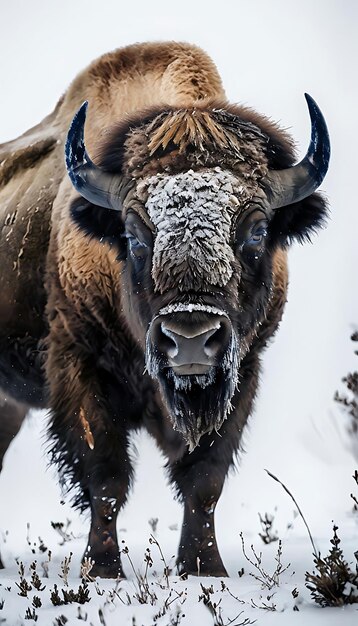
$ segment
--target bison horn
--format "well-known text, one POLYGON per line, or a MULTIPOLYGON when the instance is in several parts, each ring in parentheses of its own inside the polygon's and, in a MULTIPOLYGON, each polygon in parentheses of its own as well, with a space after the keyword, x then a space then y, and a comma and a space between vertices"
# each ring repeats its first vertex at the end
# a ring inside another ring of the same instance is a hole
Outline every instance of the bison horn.
POLYGON ((75 189, 86 199, 92 203, 99 206, 119 211, 121 210, 120 193, 123 187, 123 178, 119 176, 108 173, 95 165, 90 158, 86 150, 84 140, 84 128, 88 103, 86 100, 82 105, 74 117, 69 130, 65 147, 65 158, 67 170, 72 183, 75 189))
POLYGON ((328 168, 330 153, 330 144, 328 130, 323 116, 317 104, 309 94, 305 94, 311 120, 311 140, 307 153, 301 162, 296 165, 286 169, 280 170, 271 170, 265 178, 263 184, 267 193, 268 202, 270 209, 275 209, 298 202, 311 194, 319 187, 325 176, 328 168))

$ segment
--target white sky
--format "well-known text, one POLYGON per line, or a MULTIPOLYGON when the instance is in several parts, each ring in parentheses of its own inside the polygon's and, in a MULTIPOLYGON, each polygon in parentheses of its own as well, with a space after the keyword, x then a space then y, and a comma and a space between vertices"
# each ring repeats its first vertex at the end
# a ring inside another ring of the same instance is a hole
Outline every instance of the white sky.
MULTIPOLYGON (((329 525, 333 515, 340 515, 337 494, 353 489, 350 479, 355 464, 343 446, 333 418, 340 419, 332 398, 342 376, 356 365, 349 336, 358 323, 357 255, 358 211, 356 196, 357 164, 357 23, 358 3, 353 0, 220 0, 182 0, 176 3, 158 0, 132 2, 81 0, 42 1, 38 0, 3 0, 0 4, 0 141, 8 140, 36 123, 51 110, 76 73, 101 53, 137 41, 174 39, 190 41, 202 46, 217 64, 230 99, 248 104, 290 128, 301 151, 306 149, 309 139, 309 118, 303 94, 306 90, 315 98, 325 114, 332 141, 332 163, 323 187, 331 202, 331 220, 327 229, 314 239, 314 244, 295 248, 290 255, 291 281, 288 304, 282 325, 273 345, 266 354, 260 397, 250 431, 245 438, 247 450, 240 477, 232 478, 218 513, 219 533, 230 541, 244 505, 253 514, 247 517, 248 527, 260 509, 273 508, 272 493, 281 507, 292 508, 277 486, 272 488, 263 471, 266 466, 289 485, 303 506, 309 510, 317 533, 324 517, 329 525)), ((34 506, 45 511, 58 495, 46 495, 52 481, 43 482, 43 465, 38 459, 36 429, 28 427, 8 458, 8 465, 0 479, 0 498, 10 498, 15 492, 20 494, 18 502, 5 511, 1 508, 0 526, 16 526, 25 517, 19 500, 24 499, 29 517, 34 506), (18 485, 16 474, 19 463, 29 477, 27 486, 18 485), (32 484, 39 484, 38 492, 31 489, 32 484)), ((142 442, 143 451, 164 502, 162 514, 168 521, 179 514, 164 488, 155 449, 142 442)), ((128 507, 126 519, 138 519, 141 512, 146 520, 155 513, 143 480, 135 500, 128 507)), ((148 479, 148 464, 143 474, 148 479)))

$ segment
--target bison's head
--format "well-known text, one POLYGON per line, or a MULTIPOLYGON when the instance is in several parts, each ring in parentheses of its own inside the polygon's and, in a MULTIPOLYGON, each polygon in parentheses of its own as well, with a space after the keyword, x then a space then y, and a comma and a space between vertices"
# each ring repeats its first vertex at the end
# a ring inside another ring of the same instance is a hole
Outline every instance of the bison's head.
POLYGON ((293 165, 292 149, 288 138, 267 121, 246 110, 214 107, 158 111, 115 128, 103 147, 100 167, 93 164, 86 151, 83 138, 86 104, 81 107, 71 126, 66 147, 67 168, 72 182, 83 198, 74 202, 71 209, 74 220, 89 234, 101 238, 118 249, 118 258, 122 263, 122 303, 129 327, 143 348, 147 372, 157 381, 175 426, 193 448, 204 433, 219 428, 228 414, 238 381, 238 369, 269 309, 272 292, 274 255, 279 247, 284 247, 293 239, 303 240, 322 224, 325 214, 324 200, 314 192, 328 170, 329 142, 325 122, 316 104, 307 96, 312 126, 311 142, 307 154, 299 164, 293 165))

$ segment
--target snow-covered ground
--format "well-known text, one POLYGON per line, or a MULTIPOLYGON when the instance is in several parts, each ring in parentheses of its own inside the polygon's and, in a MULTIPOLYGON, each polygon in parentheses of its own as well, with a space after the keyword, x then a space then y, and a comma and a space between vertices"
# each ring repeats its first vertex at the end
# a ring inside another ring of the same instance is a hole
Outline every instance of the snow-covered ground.
MULTIPOLYGON (((291 281, 288 306, 278 335, 266 354, 260 394, 245 440, 246 454, 241 458, 240 471, 229 479, 217 511, 217 533, 222 556, 232 578, 224 582, 243 603, 233 598, 218 580, 170 578, 171 597, 164 578, 161 589, 152 571, 163 572, 156 545, 149 546, 156 560, 149 577, 150 590, 159 597, 151 606, 134 599, 136 579, 127 559, 123 559, 129 579, 114 594, 115 582, 99 581, 97 590, 90 582, 90 603, 53 606, 49 597, 55 583, 63 588, 60 562, 73 551, 68 587, 78 591, 80 558, 85 545, 88 522, 62 503, 53 468, 47 471, 44 456, 44 413, 33 413, 8 452, 0 479, 0 550, 7 569, 0 572, 0 622, 7 626, 26 624, 25 615, 34 595, 41 597, 42 607, 34 609, 40 625, 89 623, 95 625, 143 626, 162 625, 205 626, 215 623, 206 606, 197 597, 203 593, 199 584, 215 587, 214 602, 221 598, 223 624, 243 612, 233 625, 248 619, 260 624, 353 625, 358 623, 358 605, 336 609, 315 606, 304 584, 304 572, 312 569, 312 549, 301 518, 296 516, 293 502, 279 485, 266 474, 265 467, 280 478, 293 493, 303 511, 319 550, 327 554, 333 521, 337 524, 347 560, 352 563, 357 546, 358 518, 352 515, 353 472, 357 466, 345 430, 345 419, 332 399, 343 375, 357 366, 349 336, 358 324, 358 292, 356 285, 358 212, 355 197, 357 161, 356 69, 358 4, 349 0, 270 0, 181 1, 178 5, 156 0, 126 4, 117 1, 65 0, 57 3, 15 0, 0 5, 0 51, 1 65, 0 142, 18 135, 47 114, 76 73, 95 57, 108 50, 137 41, 172 39, 191 41, 205 48, 218 65, 230 100, 244 102, 291 128, 300 150, 305 151, 309 137, 309 120, 302 92, 307 91, 317 100, 326 117, 332 140, 332 163, 323 187, 330 199, 331 219, 328 228, 309 245, 292 249, 290 261, 291 281), (261 554, 266 572, 274 572, 277 542, 265 547, 258 534, 261 530, 258 515, 274 514, 274 527, 283 542, 282 564, 291 563, 274 590, 261 589, 242 553, 240 531, 249 554, 251 543, 261 554), (40 552, 38 536, 52 552, 48 579, 41 578, 47 589, 20 597, 17 558, 24 563, 26 580, 31 562, 36 559, 39 576, 48 554, 40 552), (74 538, 63 545, 51 522, 65 522, 69 517, 74 538), (153 618, 176 596, 166 615, 153 618), (258 608, 264 604, 276 604, 276 612, 258 608), (182 616, 173 621, 181 601, 182 616), (295 599, 291 591, 296 588, 299 594, 295 599), (126 591, 132 599, 127 606, 126 591)), ((152 530, 148 520, 158 518, 156 535, 168 563, 172 563, 179 538, 181 512, 164 480, 161 459, 153 443, 141 434, 135 442, 139 452, 135 490, 118 524, 135 566, 144 572, 144 555, 152 530)))

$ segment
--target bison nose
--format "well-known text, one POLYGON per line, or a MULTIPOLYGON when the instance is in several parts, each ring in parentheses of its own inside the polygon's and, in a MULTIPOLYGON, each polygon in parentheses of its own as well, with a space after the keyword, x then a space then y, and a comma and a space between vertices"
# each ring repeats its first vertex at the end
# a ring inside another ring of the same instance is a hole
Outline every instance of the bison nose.
POLYGON ((167 320, 162 318, 157 325, 155 333, 155 341, 157 349, 167 356, 169 365, 178 374, 203 374, 214 364, 219 353, 226 349, 231 333, 231 323, 225 316, 214 315, 199 321, 176 319, 172 318, 167 320))

